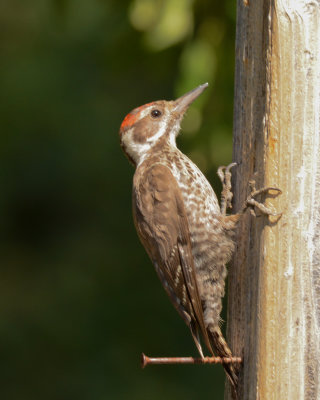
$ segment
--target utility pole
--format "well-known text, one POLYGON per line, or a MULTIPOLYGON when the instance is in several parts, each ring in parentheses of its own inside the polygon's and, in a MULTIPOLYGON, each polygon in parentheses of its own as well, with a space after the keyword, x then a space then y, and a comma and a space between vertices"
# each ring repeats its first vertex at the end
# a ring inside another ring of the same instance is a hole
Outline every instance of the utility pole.
MULTIPOLYGON (((228 340, 234 355, 243 358, 239 381, 239 399, 244 400, 320 400, 320 0, 238 0, 237 15, 234 126, 234 160, 239 165, 233 169, 234 211, 239 210, 248 194, 250 179, 255 179, 257 188, 265 186, 277 186, 283 191, 282 196, 265 198, 268 206, 284 215, 279 219, 262 216, 253 218, 248 211, 239 225, 237 240, 238 245, 229 276, 228 325, 228 340)), ((225 399, 231 400, 231 395, 227 389, 225 399)))

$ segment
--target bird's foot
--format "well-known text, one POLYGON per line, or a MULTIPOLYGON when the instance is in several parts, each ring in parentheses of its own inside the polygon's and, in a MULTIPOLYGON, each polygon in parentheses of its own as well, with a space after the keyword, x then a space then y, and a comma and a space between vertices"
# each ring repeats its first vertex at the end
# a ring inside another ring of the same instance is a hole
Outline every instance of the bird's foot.
POLYGON ((232 202, 233 194, 231 188, 231 168, 237 165, 237 163, 232 163, 227 166, 220 166, 218 169, 217 173, 222 183, 221 202, 221 213, 222 215, 226 215, 226 211, 228 208, 232 208, 232 202))
POLYGON ((262 214, 273 216, 277 216, 281 217, 282 213, 274 213, 272 210, 262 203, 258 202, 255 198, 257 196, 264 193, 268 193, 269 191, 273 191, 277 192, 276 196, 282 193, 281 189, 280 189, 276 187, 265 187, 258 189, 256 189, 255 183, 254 179, 249 181, 249 187, 250 185, 251 192, 246 200, 242 209, 241 213, 245 213, 246 209, 250 208, 250 211, 253 216, 256 216, 255 209, 255 208, 259 209, 262 214))

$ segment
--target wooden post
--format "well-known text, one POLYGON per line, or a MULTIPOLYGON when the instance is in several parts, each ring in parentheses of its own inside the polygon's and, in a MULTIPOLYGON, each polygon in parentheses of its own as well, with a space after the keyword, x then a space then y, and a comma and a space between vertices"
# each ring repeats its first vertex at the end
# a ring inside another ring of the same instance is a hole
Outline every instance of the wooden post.
MULTIPOLYGON (((253 218, 248 211, 239 225, 237 240, 238 245, 229 276, 228 321, 228 341, 235 356, 242 356, 245 361, 240 372, 239 399, 282 400, 320 400, 320 2, 315 0, 238 0, 235 88, 234 131, 234 159, 239 165, 233 171, 234 209, 239 210, 249 191, 248 181, 255 177, 258 187, 275 185, 282 189, 283 194, 276 198, 263 198, 273 210, 283 212, 282 218, 277 222, 264 216, 253 218)), ((227 390, 225 399, 232 399, 227 390)))

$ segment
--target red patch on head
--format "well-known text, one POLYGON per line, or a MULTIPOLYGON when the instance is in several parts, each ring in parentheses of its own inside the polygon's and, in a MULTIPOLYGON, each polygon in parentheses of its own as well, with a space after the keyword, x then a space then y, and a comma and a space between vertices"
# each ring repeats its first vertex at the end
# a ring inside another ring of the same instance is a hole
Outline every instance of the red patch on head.
POLYGON ((138 113, 133 113, 131 112, 125 117, 120 127, 120 130, 122 130, 128 127, 133 125, 136 121, 138 116, 138 113))
POLYGON ((139 115, 142 110, 146 107, 154 103, 152 102, 136 108, 133 110, 128 114, 127 114, 122 123, 120 127, 120 130, 126 129, 129 127, 130 127, 135 124, 135 122, 139 119, 139 115))

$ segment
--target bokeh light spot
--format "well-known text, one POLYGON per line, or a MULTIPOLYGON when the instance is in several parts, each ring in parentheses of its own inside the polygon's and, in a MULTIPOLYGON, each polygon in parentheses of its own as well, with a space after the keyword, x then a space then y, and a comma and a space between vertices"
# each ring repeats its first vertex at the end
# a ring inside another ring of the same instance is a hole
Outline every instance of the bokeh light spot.
POLYGON ((192 135, 196 133, 199 129, 201 125, 202 121, 202 115, 200 110, 194 107, 191 107, 187 112, 182 122, 182 129, 183 133, 185 133, 189 135, 192 135))
MULTIPOLYGON (((177 85, 177 94, 183 93, 198 85, 209 81, 211 85, 214 78, 216 67, 216 58, 214 48, 209 43, 204 40, 195 40, 186 46, 180 58, 180 69, 181 73, 177 85)), ((197 100, 197 105, 200 107, 206 100, 208 89, 197 100)))
POLYGON ((192 32, 193 26, 193 12, 192 8, 193 0, 135 0, 129 12, 130 22, 135 29, 145 31, 144 42, 146 47, 154 51, 159 51, 167 48, 182 41, 192 32))
POLYGON ((129 12, 129 18, 132 25, 136 30, 146 31, 152 28, 159 18, 160 17, 161 7, 162 2, 158 0, 135 0, 131 5, 129 12))

